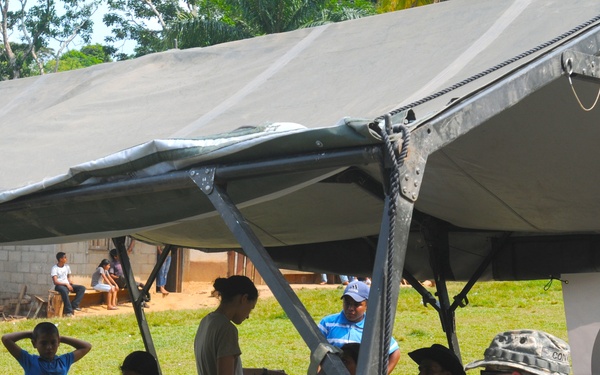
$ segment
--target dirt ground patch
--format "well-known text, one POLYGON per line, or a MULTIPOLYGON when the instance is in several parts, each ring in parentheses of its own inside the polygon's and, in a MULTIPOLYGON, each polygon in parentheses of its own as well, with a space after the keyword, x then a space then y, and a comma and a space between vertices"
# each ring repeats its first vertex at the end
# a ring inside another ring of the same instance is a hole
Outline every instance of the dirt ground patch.
MULTIPOLYGON (((201 309, 199 308, 216 308, 219 302, 217 298, 213 297, 211 294, 213 290, 212 283, 206 282, 188 282, 183 284, 182 293, 170 293, 164 297, 159 293, 151 292, 151 301, 148 303, 149 307, 145 312, 172 310, 201 309)), ((105 305, 100 305, 83 308, 81 312, 76 312, 75 317, 79 317, 99 315, 111 315, 127 313, 133 313, 133 306, 131 302, 119 304, 118 310, 107 310, 105 305)), ((340 286, 336 284, 319 285, 317 284, 290 284, 294 290, 305 288, 329 288, 334 289, 340 286)), ((273 294, 267 285, 256 285, 259 292, 259 299, 270 298, 273 294)))

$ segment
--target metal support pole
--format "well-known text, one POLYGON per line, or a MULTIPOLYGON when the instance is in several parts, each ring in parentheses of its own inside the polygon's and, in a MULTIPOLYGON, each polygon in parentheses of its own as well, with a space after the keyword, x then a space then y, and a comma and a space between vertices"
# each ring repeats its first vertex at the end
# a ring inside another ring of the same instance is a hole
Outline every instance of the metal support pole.
POLYGON ((512 232, 507 232, 501 239, 498 246, 492 246, 492 249, 482 262, 458 295, 454 297, 454 301, 451 307, 453 311, 459 306, 463 307, 467 305, 468 301, 467 294, 479 279, 499 251, 502 250, 508 241, 508 239, 512 236, 512 232))
POLYGON ((387 368, 382 368, 385 362, 381 356, 388 355, 389 342, 383 342, 383 333, 386 328, 384 316, 386 299, 391 299, 390 312, 392 319, 391 325, 393 329, 393 317, 395 316, 399 290, 401 281, 414 203, 412 201, 401 199, 397 202, 396 228, 395 241, 392 251, 392 267, 393 271, 390 285, 387 276, 388 263, 387 252, 387 242, 389 234, 390 221, 388 210, 390 197, 386 196, 383 215, 372 278, 371 292, 369 296, 368 311, 359 354, 357 373, 362 374, 387 374, 387 368))
POLYGON ((421 295, 423 299, 423 303, 425 306, 428 304, 432 306, 435 310, 439 312, 440 310, 439 302, 437 300, 415 277, 408 271, 404 268, 403 276, 413 288, 416 291, 421 295))
POLYGON ((417 199, 425 161, 418 152, 409 153, 410 135, 404 125, 397 128, 402 134, 402 144, 398 150, 398 142, 389 137, 393 131, 392 117, 388 113, 385 117, 385 128, 382 133, 386 152, 383 167, 385 199, 373 271, 372 285, 368 303, 370 311, 366 318, 357 367, 357 374, 376 374, 387 375, 389 364, 389 350, 405 258, 415 200, 417 199), (412 181, 411 188, 405 183, 412 181))
MULTIPOLYGON (((214 183, 215 168, 207 167, 208 168, 194 169, 190 170, 190 177, 207 196, 241 246, 244 252, 250 259, 275 296, 311 351, 311 353, 322 343, 328 343, 304 306, 283 276, 243 216, 227 194, 223 186, 214 183)), ((330 353, 325 356, 321 364, 321 373, 328 374, 348 374, 339 356, 330 353)))
POLYGON ((456 333, 455 310, 451 309, 451 305, 448 293, 445 273, 441 272, 436 278, 436 286, 439 302, 440 309, 438 311, 443 328, 445 332, 449 347, 456 355, 462 364, 462 359, 458 339, 456 333))
POLYGON ((146 351, 153 355, 156 358, 160 375, 162 374, 160 367, 160 365, 146 318, 143 309, 143 294, 138 290, 125 244, 125 237, 118 237, 112 239, 118 253, 123 269, 124 274, 126 278, 128 292, 132 302, 137 321, 142 337, 146 351))
POLYGON ((422 226, 425 239, 428 246, 430 257, 430 262, 434 275, 436 286, 439 305, 438 313, 446 336, 449 347, 457 356, 462 363, 459 345, 456 333, 455 310, 451 308, 447 287, 447 278, 451 271, 449 264, 449 246, 448 231, 440 221, 431 217, 424 221, 422 226))

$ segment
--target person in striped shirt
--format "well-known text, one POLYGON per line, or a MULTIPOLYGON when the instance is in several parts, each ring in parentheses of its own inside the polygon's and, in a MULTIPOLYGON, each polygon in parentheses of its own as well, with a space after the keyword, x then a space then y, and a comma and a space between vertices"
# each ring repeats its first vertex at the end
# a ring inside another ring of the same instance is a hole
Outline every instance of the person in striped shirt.
MULTIPOLYGON (((324 317, 319 324, 319 328, 330 344, 341 348, 344 344, 351 343, 361 343, 366 315, 367 306, 370 287, 365 283, 361 281, 352 281, 347 286, 341 298, 343 301, 343 308, 341 312, 324 317)), ((389 351, 388 374, 390 374, 400 359, 400 354, 399 347, 395 339, 391 338, 389 351)))

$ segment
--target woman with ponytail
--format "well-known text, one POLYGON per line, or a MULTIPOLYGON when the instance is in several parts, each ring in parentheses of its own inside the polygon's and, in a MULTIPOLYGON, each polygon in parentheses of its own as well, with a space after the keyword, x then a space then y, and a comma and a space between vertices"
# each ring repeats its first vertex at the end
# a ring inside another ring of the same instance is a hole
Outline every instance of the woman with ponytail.
POLYGON ((98 291, 107 293, 107 310, 117 310, 117 293, 119 288, 114 280, 110 276, 108 270, 110 266, 110 261, 107 259, 103 259, 98 266, 92 276, 91 285, 94 289, 98 291))
POLYGON ((213 285, 220 299, 220 303, 217 309, 206 316, 200 322, 195 339, 194 348, 198 375, 242 375, 243 371, 240 357, 241 353, 238 341, 238 330, 232 322, 238 325, 248 318, 250 313, 255 307, 258 297, 258 292, 253 282, 248 277, 235 275, 228 278, 217 278, 213 285))

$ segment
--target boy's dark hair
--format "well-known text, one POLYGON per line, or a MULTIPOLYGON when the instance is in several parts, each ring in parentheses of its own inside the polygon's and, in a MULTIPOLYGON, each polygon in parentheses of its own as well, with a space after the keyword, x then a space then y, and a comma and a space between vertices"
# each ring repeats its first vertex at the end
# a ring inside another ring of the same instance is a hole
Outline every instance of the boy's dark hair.
POLYGON ((117 258, 117 249, 114 248, 109 251, 109 253, 110 257, 114 260, 118 259, 117 258))
POLYGON ((153 355, 147 352, 143 351, 134 351, 127 356, 124 361, 121 367, 122 372, 124 370, 134 371, 137 373, 145 375, 159 375, 157 362, 153 355))
POLYGON ((44 334, 54 334, 58 336, 59 336, 59 332, 57 327, 53 323, 47 322, 43 322, 36 325, 33 331, 32 338, 34 340, 36 340, 39 335, 44 334))
POLYGON ((66 254, 67 253, 62 252, 58 252, 56 255, 56 257, 57 261, 63 258, 66 254))

